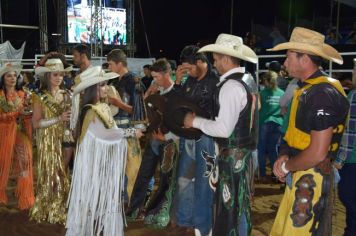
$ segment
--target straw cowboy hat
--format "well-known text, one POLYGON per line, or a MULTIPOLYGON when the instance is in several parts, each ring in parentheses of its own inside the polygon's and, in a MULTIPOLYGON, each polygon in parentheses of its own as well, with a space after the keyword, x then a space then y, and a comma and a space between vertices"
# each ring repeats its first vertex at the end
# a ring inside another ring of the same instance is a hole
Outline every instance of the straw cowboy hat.
POLYGON ((207 45, 201 48, 198 52, 212 52, 226 55, 238 58, 249 62, 256 63, 258 62, 258 58, 254 51, 250 48, 247 46, 243 44, 243 42, 242 38, 234 35, 226 34, 220 34, 214 44, 207 45))
POLYGON ((59 58, 53 58, 51 59, 47 59, 46 63, 45 61, 45 66, 42 66, 35 68, 35 74, 39 76, 43 76, 45 73, 50 72, 68 72, 73 70, 72 66, 68 66, 67 68, 64 68, 64 66, 62 62, 59 58))
POLYGON ((6 73, 14 71, 16 72, 16 75, 19 75, 22 69, 22 65, 7 63, 5 65, 0 68, 0 78, 6 73))
POLYGON ((327 44, 324 44, 325 36, 315 31, 300 27, 295 27, 291 35, 289 42, 283 43, 277 45, 271 49, 267 50, 272 51, 288 50, 288 49, 308 54, 315 55, 319 56, 323 58, 341 65, 343 64, 343 60, 341 56, 336 49, 327 44))
POLYGON ((115 78, 119 76, 117 73, 109 72, 111 73, 105 73, 105 71, 100 67, 102 66, 95 66, 89 68, 80 74, 76 77, 79 82, 74 88, 73 92, 73 96, 79 93, 89 87, 96 84, 115 78))

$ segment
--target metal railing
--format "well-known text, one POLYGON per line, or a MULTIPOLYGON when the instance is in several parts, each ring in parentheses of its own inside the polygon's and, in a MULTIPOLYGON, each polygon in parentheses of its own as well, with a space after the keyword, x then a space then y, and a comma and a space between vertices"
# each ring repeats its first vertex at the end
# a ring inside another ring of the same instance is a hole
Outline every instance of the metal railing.
MULTIPOLYGON (((260 62, 261 60, 260 59, 270 59, 269 61, 275 60, 277 58, 284 58, 287 56, 285 55, 279 54, 277 55, 273 54, 270 55, 256 55, 258 56, 259 60, 256 65, 257 70, 256 71, 256 77, 258 82, 259 80, 259 75, 261 72, 265 72, 268 70, 266 69, 260 69, 261 64, 260 62)), ((326 69, 325 67, 325 72, 326 72, 330 75, 328 76, 332 76, 332 73, 337 72, 348 73, 352 73, 353 71, 353 63, 351 68, 339 69, 334 69, 333 66, 333 62, 330 61, 329 63, 329 67, 326 69)), ((350 57, 350 59, 352 62, 353 58, 356 58, 356 52, 342 52, 340 53, 343 57, 345 63, 345 57, 350 57)))

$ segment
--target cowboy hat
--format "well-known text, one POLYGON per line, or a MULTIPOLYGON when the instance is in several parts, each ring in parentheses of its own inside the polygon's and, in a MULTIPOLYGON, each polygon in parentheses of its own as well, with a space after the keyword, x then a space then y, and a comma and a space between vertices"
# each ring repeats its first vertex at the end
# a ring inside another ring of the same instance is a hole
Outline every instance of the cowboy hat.
POLYGON ((101 66, 95 66, 87 69, 76 77, 76 84, 73 91, 72 105, 71 110, 72 112, 70 122, 70 128, 73 129, 75 128, 78 120, 80 109, 79 111, 80 103, 80 92, 93 85, 112 79, 118 77, 118 74, 112 72, 108 73, 105 73, 101 66))
POLYGON ((39 76, 43 76, 45 73, 50 72, 68 72, 73 70, 72 66, 70 66, 66 68, 64 68, 64 66, 62 62, 59 58, 50 58, 52 59, 47 59, 46 63, 45 61, 45 66, 40 66, 36 68, 35 69, 35 74, 39 76))
POLYGON ((315 55, 319 56, 330 61, 334 62, 338 64, 343 64, 343 60, 341 56, 336 49, 327 44, 324 44, 325 36, 315 31, 308 29, 300 27, 295 27, 291 35, 289 42, 283 43, 277 45, 271 49, 268 49, 268 51, 273 51, 288 50, 288 49, 308 54, 315 55))
POLYGON ((166 103, 166 99, 165 97, 158 94, 152 94, 145 99, 145 104, 147 113, 148 125, 146 132, 150 133, 150 132, 159 130, 160 129, 162 133, 167 133, 168 131, 163 125, 163 115, 166 103))
POLYGON ((226 34, 220 34, 214 44, 207 45, 201 48, 198 52, 212 52, 226 55, 238 58, 248 62, 257 63, 258 59, 257 55, 255 53, 252 49, 247 46, 243 44, 243 42, 242 38, 234 35, 226 34))
POLYGON ((173 96, 168 98, 163 115, 163 119, 164 123, 168 130, 181 137, 189 139, 199 139, 203 133, 199 129, 193 128, 184 128, 184 120, 185 116, 188 112, 192 112, 201 117, 208 118, 209 116, 207 112, 196 105, 196 104, 185 98, 180 96, 173 96))
POLYGON ((22 69, 22 65, 16 64, 6 63, 5 65, 0 68, 0 78, 6 73, 13 71, 16 72, 17 77, 20 73, 22 69))
POLYGON ((89 87, 96 84, 115 78, 119 76, 117 73, 109 72, 111 73, 105 73, 103 69, 99 66, 95 66, 89 68, 80 74, 76 77, 79 82, 74 88, 73 92, 73 96, 79 93, 89 87))

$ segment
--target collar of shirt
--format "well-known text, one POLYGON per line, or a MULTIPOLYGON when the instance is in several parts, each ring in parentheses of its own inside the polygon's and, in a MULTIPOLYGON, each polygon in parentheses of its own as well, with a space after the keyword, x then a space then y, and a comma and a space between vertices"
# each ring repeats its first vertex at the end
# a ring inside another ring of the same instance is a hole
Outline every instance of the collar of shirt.
POLYGON ((166 89, 165 89, 162 87, 159 88, 160 92, 160 95, 163 95, 169 92, 173 89, 174 85, 174 83, 171 83, 170 87, 169 87, 166 89))
POLYGON ((316 71, 303 82, 299 80, 298 79, 298 83, 297 81, 299 87, 301 88, 307 84, 308 84, 308 79, 311 79, 316 78, 322 76, 329 76, 326 73, 320 70, 318 70, 316 71))
POLYGON ((236 73, 245 73, 245 67, 238 67, 234 68, 228 71, 220 77, 220 81, 217 85, 217 86, 223 82, 229 75, 236 73))

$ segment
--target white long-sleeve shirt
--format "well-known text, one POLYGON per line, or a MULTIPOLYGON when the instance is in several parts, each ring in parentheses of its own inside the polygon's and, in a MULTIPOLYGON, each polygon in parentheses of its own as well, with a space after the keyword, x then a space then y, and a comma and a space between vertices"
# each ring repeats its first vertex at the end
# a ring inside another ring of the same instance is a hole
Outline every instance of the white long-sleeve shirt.
MULTIPOLYGON (((199 117, 196 117, 193 121, 193 127, 200 129, 204 133, 210 136, 215 137, 227 138, 231 135, 238 120, 241 110, 243 110, 247 103, 247 92, 242 84, 234 80, 229 80, 221 87, 219 95, 219 100, 220 108, 218 116, 214 120, 210 120, 199 117)), ((245 67, 239 67, 230 70, 220 77, 220 81, 218 85, 224 81, 228 76, 234 73, 245 73, 245 67)))

